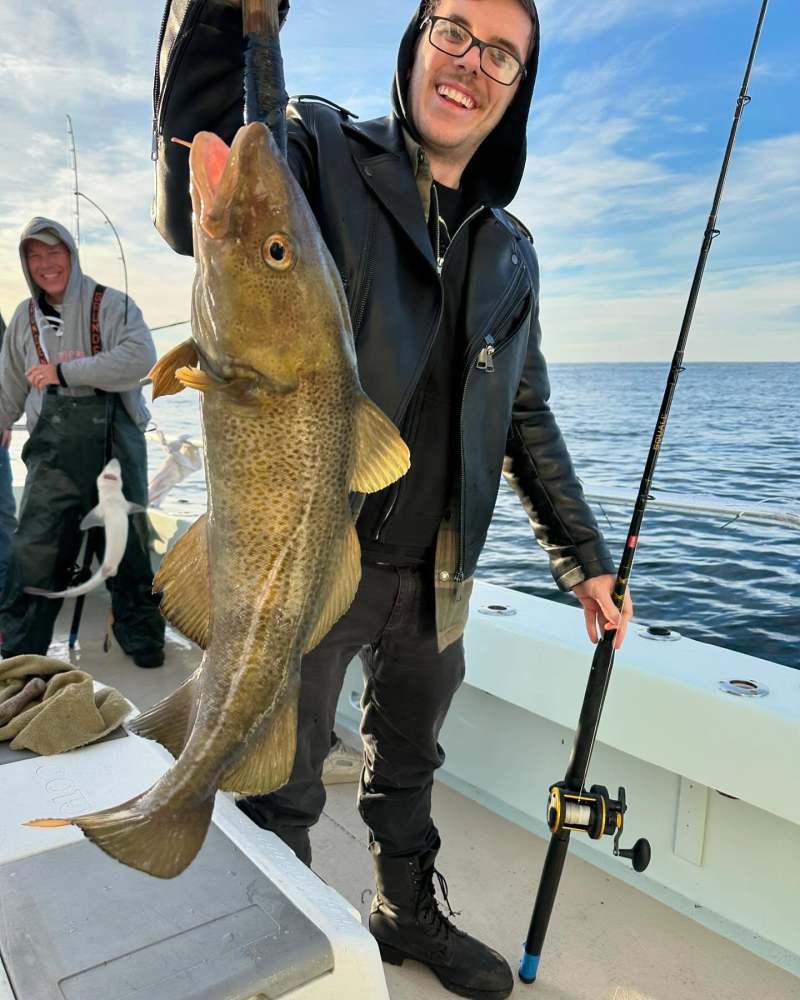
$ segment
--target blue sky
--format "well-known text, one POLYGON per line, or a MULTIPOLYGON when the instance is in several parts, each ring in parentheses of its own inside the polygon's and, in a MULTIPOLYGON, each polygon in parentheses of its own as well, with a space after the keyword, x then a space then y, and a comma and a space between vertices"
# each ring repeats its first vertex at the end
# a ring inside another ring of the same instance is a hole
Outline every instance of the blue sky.
MULTIPOLYGON (((753 0, 541 0, 542 58, 529 130, 529 163, 513 209, 534 233, 542 270, 542 315, 546 353, 552 361, 667 360, 674 348, 760 4, 753 0)), ((151 227, 152 165, 150 161, 151 78, 163 4, 158 0, 113 5, 106 0, 46 0, 32 8, 11 0, 0 0, 0 35, 18 42, 0 52, 0 306, 6 319, 26 293, 17 256, 18 231, 33 214, 50 214, 70 225, 72 180, 67 165, 64 114, 71 113, 77 136, 81 189, 105 208, 120 231, 128 258, 131 292, 153 326, 187 318, 192 262, 172 255, 151 227)), ((718 222, 723 234, 714 244, 687 352, 687 360, 800 361, 800 12, 795 0, 772 0, 750 90, 753 101, 745 113, 718 222)), ((294 0, 282 41, 289 93, 319 93, 341 103, 365 118, 385 113, 397 44, 412 5, 384 0, 294 0)), ((110 230, 85 202, 81 210, 83 267, 103 282, 120 285, 121 272, 110 230)))

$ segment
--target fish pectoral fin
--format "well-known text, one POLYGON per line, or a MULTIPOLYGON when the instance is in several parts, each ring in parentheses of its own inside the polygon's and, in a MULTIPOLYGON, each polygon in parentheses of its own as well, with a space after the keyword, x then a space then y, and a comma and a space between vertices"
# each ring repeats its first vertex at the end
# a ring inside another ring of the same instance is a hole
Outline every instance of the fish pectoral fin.
POLYGON ((138 513, 147 513, 147 508, 144 506, 130 502, 127 502, 127 514, 130 515, 138 513))
POLYGON ((153 400, 161 396, 179 393, 185 388, 184 384, 176 378, 177 370, 186 366, 191 367, 196 366, 198 362, 198 355, 193 341, 190 339, 183 342, 163 356, 150 371, 148 377, 153 381, 152 396, 153 400))
POLYGON ((410 451, 392 421, 363 394, 357 401, 355 425, 355 463, 350 486, 353 491, 363 493, 376 492, 390 485, 406 473, 410 465, 410 451))
POLYGON ((226 383, 221 383, 211 377, 209 374, 198 368, 186 366, 176 370, 175 375, 176 380, 181 383, 183 387, 190 388, 202 392, 211 391, 223 387, 226 383))
POLYGON ((80 524, 80 530, 85 531, 91 528, 104 526, 104 521, 100 506, 98 505, 85 515, 80 524))
POLYGON ((162 594, 160 608, 166 620, 204 650, 208 644, 210 608, 209 569, 207 527, 207 515, 203 513, 186 533, 182 535, 162 560, 153 582, 153 592, 162 594))
POLYGON ((361 553, 359 540, 354 524, 350 523, 347 528, 338 561, 338 572, 332 583, 324 605, 314 629, 305 646, 306 653, 316 646, 351 605, 361 578, 361 553))
POLYGON ((139 736, 157 741, 163 746, 176 758, 180 755, 185 745, 194 722, 197 702, 196 696, 201 669, 200 667, 170 695, 128 723, 126 729, 139 736))
POLYGON ((294 763, 297 735, 297 705, 299 684, 294 684, 277 708, 267 719, 261 732, 249 740, 242 755, 224 774, 219 785, 220 790, 246 795, 266 794, 278 789, 288 782, 294 763))

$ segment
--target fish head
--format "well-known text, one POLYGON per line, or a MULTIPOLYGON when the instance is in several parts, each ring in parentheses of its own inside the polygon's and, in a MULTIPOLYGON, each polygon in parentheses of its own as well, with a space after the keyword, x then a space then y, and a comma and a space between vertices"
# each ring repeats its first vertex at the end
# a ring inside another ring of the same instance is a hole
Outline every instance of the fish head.
POLYGON ((346 352, 354 363, 348 311, 338 274, 303 192, 265 125, 253 123, 240 128, 230 148, 217 135, 201 131, 192 142, 190 156, 196 271, 193 298, 193 335, 202 363, 216 378, 226 381, 256 376, 274 391, 292 391, 302 372, 328 367, 346 352))
POLYGON ((105 466, 100 474, 100 479, 113 482, 120 483, 121 481, 121 467, 120 463, 116 458, 112 458, 105 466))
POLYGON ((121 491, 122 485, 121 467, 120 463, 116 458, 112 458, 104 467, 97 478, 97 482, 98 493, 101 497, 110 493, 116 493, 121 491))

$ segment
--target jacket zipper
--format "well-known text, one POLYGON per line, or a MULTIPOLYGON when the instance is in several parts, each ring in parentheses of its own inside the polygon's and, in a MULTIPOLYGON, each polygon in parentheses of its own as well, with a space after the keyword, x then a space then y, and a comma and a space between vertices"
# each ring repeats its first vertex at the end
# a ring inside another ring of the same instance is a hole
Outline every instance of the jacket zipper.
POLYGON ((486 346, 482 348, 478 356, 476 366, 477 369, 490 373, 494 373, 493 357, 495 353, 495 339, 488 333, 484 339, 486 346))
MULTIPOLYGON (((464 572, 466 537, 464 529, 465 513, 465 466, 464 443, 464 410, 467 391, 471 376, 474 371, 494 372, 493 357, 515 339, 520 327, 516 332, 507 338, 497 347, 494 339, 489 333, 484 336, 484 345, 468 365, 463 388, 459 422, 459 430, 461 458, 460 469, 461 476, 459 501, 460 509, 459 538, 459 564, 453 579, 458 586, 464 582, 464 572)), ((497 319, 493 318, 488 322, 493 326, 502 326, 517 304, 514 296, 523 274, 527 270, 523 265, 519 270, 508 293, 509 302, 497 319)))
POLYGON ((162 133, 164 108, 177 54, 186 42, 186 34, 181 34, 191 15, 193 20, 202 6, 202 0, 189 0, 180 23, 172 49, 169 54, 165 74, 163 92, 161 88, 160 67, 160 59, 161 49, 166 31, 172 0, 167 0, 162 20, 156 56, 154 79, 151 159, 157 162, 159 149, 159 139, 162 133))
POLYGON ((359 290, 359 296, 356 308, 351 311, 351 317, 354 340, 356 340, 362 323, 368 295, 371 286, 374 267, 374 256, 372 252, 377 224, 377 209, 373 200, 370 206, 371 212, 365 250, 365 264, 361 284, 356 286, 359 290))
MULTIPOLYGON (((441 277, 448 253, 462 229, 475 217, 483 211, 485 206, 480 206, 464 219, 457 229, 440 259, 439 252, 440 248, 438 218, 438 196, 435 191, 435 185, 432 185, 432 190, 436 199, 437 224, 436 231, 437 236, 435 252, 437 273, 439 280, 442 304, 436 321, 434 336, 431 340, 431 345, 438 334, 443 313, 444 289, 441 277)), ((396 505, 399 493, 399 485, 395 484, 391 500, 379 525, 373 537, 373 541, 379 541, 393 512, 396 505)))

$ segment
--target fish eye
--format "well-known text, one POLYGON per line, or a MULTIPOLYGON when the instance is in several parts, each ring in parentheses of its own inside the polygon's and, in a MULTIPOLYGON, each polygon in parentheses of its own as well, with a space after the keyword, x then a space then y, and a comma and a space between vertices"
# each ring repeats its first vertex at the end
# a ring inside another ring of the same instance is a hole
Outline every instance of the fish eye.
POLYGON ((279 271, 288 271, 296 264, 296 255, 292 244, 288 237, 281 233, 275 233, 267 238, 262 247, 262 256, 265 262, 273 269, 279 271))

